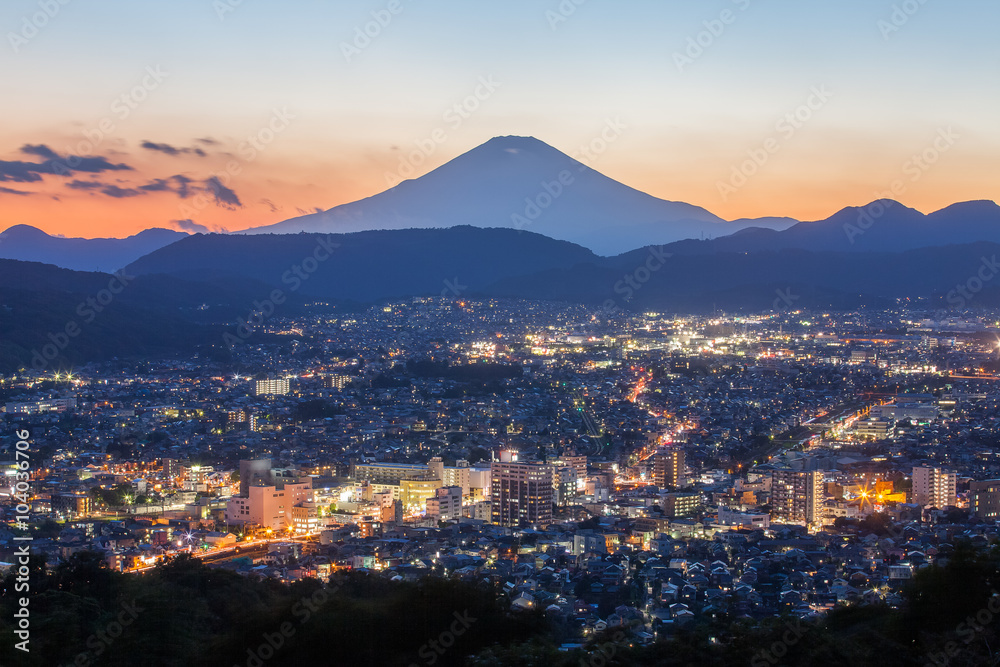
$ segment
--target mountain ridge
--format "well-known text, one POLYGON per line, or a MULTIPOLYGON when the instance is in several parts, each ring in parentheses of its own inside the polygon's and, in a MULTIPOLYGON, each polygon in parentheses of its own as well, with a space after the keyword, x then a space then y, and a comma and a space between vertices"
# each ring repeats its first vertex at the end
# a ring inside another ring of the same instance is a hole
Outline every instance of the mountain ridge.
POLYGON ((98 271, 113 272, 138 258, 187 236, 185 232, 161 228, 150 228, 124 238, 69 238, 51 235, 31 225, 16 224, 0 232, 0 259, 8 259, 39 262, 81 271, 98 271))

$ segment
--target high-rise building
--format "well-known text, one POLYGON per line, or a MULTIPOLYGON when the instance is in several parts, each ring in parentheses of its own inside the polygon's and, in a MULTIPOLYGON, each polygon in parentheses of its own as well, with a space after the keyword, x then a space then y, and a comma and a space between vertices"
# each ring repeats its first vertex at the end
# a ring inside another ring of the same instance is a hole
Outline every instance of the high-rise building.
POLYGON ((289 380, 285 378, 272 378, 266 379, 256 380, 255 387, 256 391, 256 395, 285 395, 289 393, 290 387, 289 380))
POLYGON ((957 501, 957 474, 935 467, 914 467, 912 473, 912 490, 913 502, 921 506, 931 506, 941 509, 950 506, 955 506, 957 501))
POLYGON ((446 520, 462 516, 462 487, 454 486, 436 488, 435 495, 426 500, 426 517, 441 520, 446 520))
POLYGON ((553 468, 547 465, 534 463, 519 463, 512 460, 502 461, 492 463, 491 475, 492 522, 499 525, 515 527, 526 524, 551 522, 553 501, 553 468))
POLYGON ((570 505, 578 493, 578 482, 577 471, 575 467, 567 465, 558 465, 554 467, 553 479, 554 487, 554 503, 560 506, 565 506, 570 505))
POLYGON ((350 375, 335 374, 326 376, 323 379, 323 386, 329 388, 334 388, 341 390, 345 388, 352 378, 350 375))
POLYGON ((229 499, 225 512, 226 523, 241 525, 251 524, 275 530, 296 528, 303 531, 314 528, 317 511, 313 502, 312 479, 307 476, 298 477, 285 469, 272 469, 270 459, 240 460, 240 475, 241 493, 229 499))
POLYGON ((181 464, 179 460, 174 458, 163 458, 161 461, 162 470, 161 477, 165 480, 173 480, 179 477, 181 473, 181 464))
POLYGON ((1000 480, 995 479, 991 480, 972 481, 970 485, 971 498, 970 507, 976 517, 981 520, 992 521, 1000 520, 1000 480))
POLYGON ((456 461, 455 467, 444 465, 442 457, 432 457, 428 464, 428 471, 430 476, 440 480, 443 486, 457 486, 461 488, 463 495, 468 495, 470 491, 470 473, 469 462, 461 459, 456 461))
POLYGON ((680 449, 664 449, 659 451, 654 455, 653 478, 653 483, 662 488, 677 488, 685 485, 685 475, 686 459, 684 451, 680 449))
POLYGON ((256 459, 254 460, 240 460, 239 465, 240 495, 245 496, 249 493, 249 486, 253 483, 269 483, 273 481, 271 459, 256 459))
POLYGON ((803 471, 784 469, 777 469, 772 472, 771 489, 771 515, 776 520, 783 523, 795 523, 805 525, 819 523, 824 497, 823 474, 820 470, 803 471))
POLYGON ((701 503, 701 495, 697 493, 666 493, 663 497, 661 506, 665 517, 672 519, 693 516, 697 511, 701 503))

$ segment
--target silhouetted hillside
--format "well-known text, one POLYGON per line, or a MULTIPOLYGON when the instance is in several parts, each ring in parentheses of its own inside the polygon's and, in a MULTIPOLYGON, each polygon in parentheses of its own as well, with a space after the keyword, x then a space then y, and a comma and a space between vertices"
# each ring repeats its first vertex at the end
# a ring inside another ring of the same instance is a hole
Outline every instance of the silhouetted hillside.
POLYGON ((139 275, 162 273, 200 281, 219 276, 236 276, 260 281, 285 290, 318 297, 366 301, 415 295, 457 295, 478 290, 504 278, 555 268, 568 268, 578 263, 598 260, 597 256, 582 247, 529 232, 461 226, 448 229, 414 229, 343 234, 231 235, 195 235, 145 256, 127 267, 129 272, 139 275))

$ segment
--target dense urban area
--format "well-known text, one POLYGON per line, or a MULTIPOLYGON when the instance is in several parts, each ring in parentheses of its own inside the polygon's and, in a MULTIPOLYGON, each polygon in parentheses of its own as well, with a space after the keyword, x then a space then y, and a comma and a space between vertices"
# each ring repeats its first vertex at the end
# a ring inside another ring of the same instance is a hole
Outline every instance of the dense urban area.
MULTIPOLYGON (((34 600, 33 664, 117 664, 125 650, 144 650, 136 632, 167 632, 166 607, 210 625, 261 608, 280 609, 186 663, 262 665, 326 654, 328 664, 361 664, 382 647, 385 664, 686 664, 712 654, 771 666, 815 650, 815 665, 838 656, 874 664, 896 654, 900 664, 985 664, 994 649, 995 566, 1000 510, 1000 314, 924 312, 901 303, 896 310, 826 313, 784 309, 758 315, 685 316, 590 309, 561 303, 441 297, 385 304, 360 312, 267 320, 196 359, 112 361, 75 368, 28 369, 0 378, 4 422, 0 446, 0 573, 4 578, 3 605, 15 605, 21 580, 51 597, 34 600), (392 641, 317 626, 339 610, 379 618, 392 641), (837 641, 847 625, 885 641, 837 641), (933 600, 938 625, 931 631, 919 606, 933 600), (184 602, 194 589, 218 591, 205 603, 184 602), (70 600, 84 610, 71 622, 57 613, 70 600), (391 608, 380 616, 365 605, 380 598, 391 608), (325 643, 320 655, 303 645, 308 637, 325 643), (121 603, 122 591, 138 591, 137 603, 121 603), (34 644, 46 626, 50 645, 34 644)), ((169 664, 172 642, 196 641, 178 631, 149 655, 150 664, 169 664)), ((13 646, 18 627, 0 625, 13 646)))

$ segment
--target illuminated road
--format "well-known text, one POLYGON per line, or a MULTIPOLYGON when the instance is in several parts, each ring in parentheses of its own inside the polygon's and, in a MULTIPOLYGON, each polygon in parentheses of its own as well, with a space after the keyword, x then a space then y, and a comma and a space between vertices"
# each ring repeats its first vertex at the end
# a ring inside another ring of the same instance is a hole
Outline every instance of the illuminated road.
MULTIPOLYGON (((206 551, 190 553, 192 557, 208 562, 214 563, 247 556, 267 553, 272 542, 276 544, 297 541, 314 541, 320 533, 313 533, 284 538, 273 538, 269 540, 258 540, 241 542, 231 546, 206 551)), ((130 569, 124 571, 130 573, 142 573, 155 568, 157 564, 130 569)))

